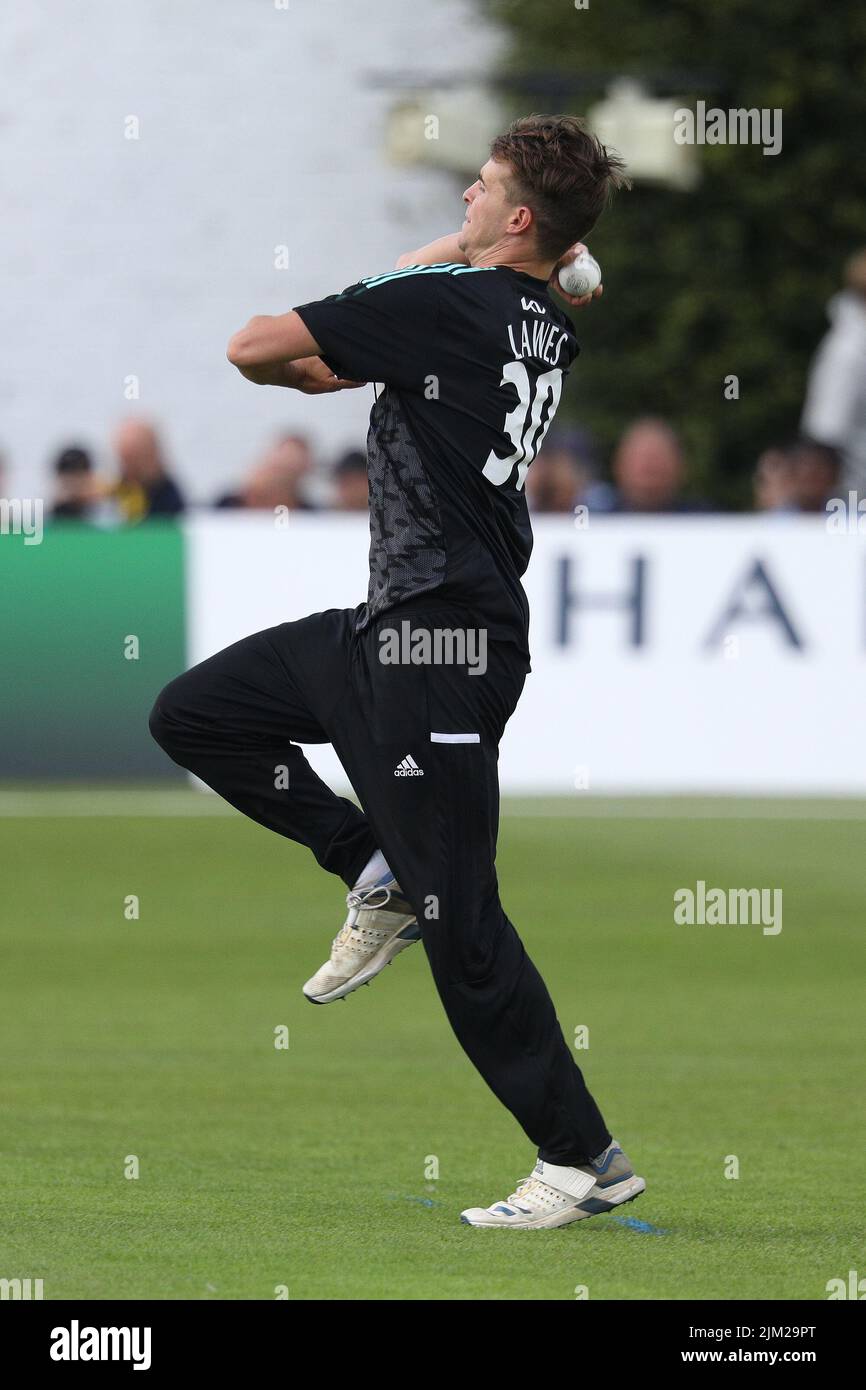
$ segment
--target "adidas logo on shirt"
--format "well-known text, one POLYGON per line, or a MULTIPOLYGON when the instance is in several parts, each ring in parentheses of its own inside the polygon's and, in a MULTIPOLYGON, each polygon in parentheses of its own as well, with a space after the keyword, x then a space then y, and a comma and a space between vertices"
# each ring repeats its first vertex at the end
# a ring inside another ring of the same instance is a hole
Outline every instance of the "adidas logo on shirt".
POLYGON ((424 776, 424 772, 417 764, 411 755, 406 755, 394 771, 394 777, 424 776))

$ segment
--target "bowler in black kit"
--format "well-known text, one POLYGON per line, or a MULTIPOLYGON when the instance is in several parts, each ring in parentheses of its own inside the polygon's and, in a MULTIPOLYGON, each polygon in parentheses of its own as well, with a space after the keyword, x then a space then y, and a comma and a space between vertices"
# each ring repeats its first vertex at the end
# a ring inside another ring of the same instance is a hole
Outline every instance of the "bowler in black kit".
POLYGON ((572 116, 532 116, 516 122, 491 145, 490 157, 466 194, 462 229, 400 259, 396 268, 280 316, 257 316, 229 342, 228 359, 252 382, 322 395, 379 382, 367 443, 371 544, 367 601, 352 609, 323 612, 249 636, 172 681, 155 700, 150 730, 165 751, 246 815, 310 849, 321 866, 346 884, 348 915, 323 966, 303 987, 311 1003, 330 1003, 369 982, 402 951, 421 939, 447 1016, 466 1054, 539 1151, 535 1168, 507 1199, 461 1213, 471 1226, 557 1227, 638 1197, 645 1186, 610 1133, 561 1032, 550 996, 499 899, 495 862, 499 807, 498 746, 530 668, 528 605, 521 582, 533 545, 524 481, 559 405, 564 381, 578 354, 573 325, 549 293, 559 266, 573 258, 616 189, 627 184, 622 163, 572 116), (313 771, 298 744, 332 743, 361 805, 337 796, 313 771), (288 767, 288 789, 274 775, 280 766, 288 767))

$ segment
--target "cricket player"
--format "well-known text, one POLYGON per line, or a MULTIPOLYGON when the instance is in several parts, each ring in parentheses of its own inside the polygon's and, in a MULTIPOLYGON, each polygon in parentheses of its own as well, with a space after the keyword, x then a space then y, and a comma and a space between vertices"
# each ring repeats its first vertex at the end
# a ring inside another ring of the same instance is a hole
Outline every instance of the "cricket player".
POLYGON ((247 816, 310 849, 320 865, 348 887, 348 915, 327 960, 303 987, 309 1001, 325 1005, 372 981, 397 955, 421 939, 446 1013, 463 1050, 539 1151, 534 1170, 507 1199, 461 1213, 469 1226, 548 1229, 603 1212, 638 1196, 646 1186, 610 1133, 561 1032, 550 996, 499 899, 495 862, 499 807, 498 746, 530 669, 527 602, 521 582, 533 543, 523 482, 558 407, 564 380, 578 353, 572 322, 550 297, 550 281, 592 228, 615 190, 627 183, 623 164, 572 116, 532 116, 517 121, 491 144, 490 157, 463 196, 466 217, 459 231, 399 259, 397 268, 279 316, 255 316, 229 343, 227 357, 249 381, 319 395, 379 382, 367 443, 371 543, 367 600, 354 609, 325 611, 248 636, 171 682, 156 699, 149 727, 163 749, 247 816), (309 765, 298 744, 332 743, 362 808, 330 790, 309 765), (289 788, 275 773, 287 766, 289 788))

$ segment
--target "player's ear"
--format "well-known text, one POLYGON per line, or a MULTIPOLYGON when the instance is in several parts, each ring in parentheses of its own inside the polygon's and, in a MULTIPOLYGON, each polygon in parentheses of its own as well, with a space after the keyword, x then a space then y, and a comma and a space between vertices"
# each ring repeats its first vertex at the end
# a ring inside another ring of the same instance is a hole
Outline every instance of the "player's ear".
POLYGON ((532 231, 535 225, 535 215, 530 207, 523 205, 515 209, 518 219, 517 230, 522 233, 532 231))

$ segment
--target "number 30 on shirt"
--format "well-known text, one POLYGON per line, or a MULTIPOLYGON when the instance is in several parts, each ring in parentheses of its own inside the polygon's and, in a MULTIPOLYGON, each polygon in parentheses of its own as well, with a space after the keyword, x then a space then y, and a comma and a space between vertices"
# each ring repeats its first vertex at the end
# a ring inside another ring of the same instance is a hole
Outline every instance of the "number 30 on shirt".
POLYGON ((521 360, 512 360, 503 365, 501 385, 509 382, 517 389, 518 401, 514 409, 506 415, 503 428, 514 445, 514 451, 507 457, 501 458, 492 450, 483 468, 483 476, 496 486, 502 486, 507 482, 517 464, 516 490, 522 489, 528 468, 538 452, 558 405, 562 388, 563 370, 556 367, 537 376, 533 393, 529 373, 521 360), (548 399, 549 403, 546 420, 541 422, 548 399))

